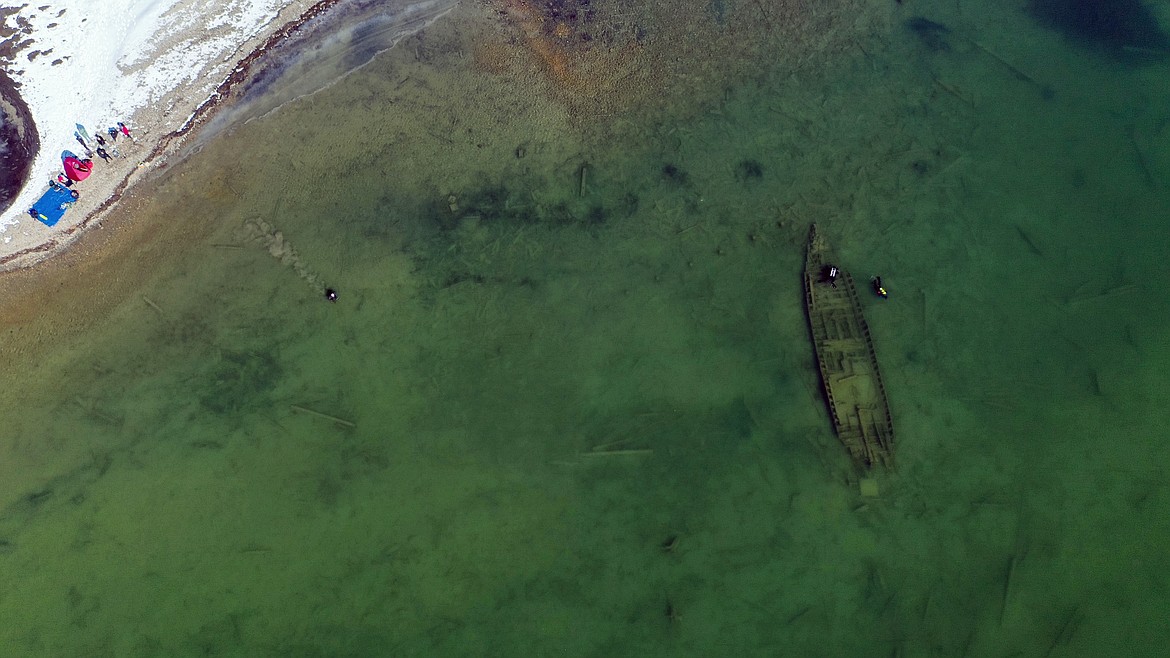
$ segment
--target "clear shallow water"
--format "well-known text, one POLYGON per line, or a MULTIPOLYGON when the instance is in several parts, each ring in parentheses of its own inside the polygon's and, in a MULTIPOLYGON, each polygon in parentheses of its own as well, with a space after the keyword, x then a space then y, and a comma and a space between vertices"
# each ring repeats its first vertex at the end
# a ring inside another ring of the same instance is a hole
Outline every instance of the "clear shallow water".
POLYGON ((300 25, 291 35, 267 51, 264 57, 256 62, 247 81, 232 91, 233 101, 200 130, 197 145, 202 145, 226 129, 265 115, 284 105, 327 88, 396 44, 399 40, 420 30, 455 7, 459 0, 394 0, 390 2, 378 0, 345 0, 300 25))
POLYGON ((1129 91, 1158 79, 1159 69, 1119 70, 1078 52, 1039 66, 1058 90, 1050 102, 974 53, 929 58, 901 31, 814 72, 741 84, 697 111, 684 102, 662 115, 582 127, 540 95, 537 80, 486 77, 465 63, 453 35, 435 29, 427 62, 396 49, 335 88, 214 142, 160 182, 134 223, 141 246, 105 271, 123 297, 110 314, 42 357, 5 405, 4 644, 35 654, 195 655, 674 654, 993 655, 1094 654, 1123 640, 1137 652, 1164 642, 1166 510, 1163 463, 1165 305, 1159 236, 1165 191, 1123 147, 1136 136, 1151 169, 1163 166, 1153 104, 1133 105, 1129 91), (807 222, 820 222, 857 278, 880 272, 893 297, 868 309, 899 430, 898 472, 879 478, 881 498, 865 500, 824 415, 801 310, 799 271, 807 222), (342 293, 331 306, 293 268, 296 263, 342 293), (297 262, 255 238, 258 220, 296 251, 297 262), (344 427, 293 406, 351 421, 344 427))

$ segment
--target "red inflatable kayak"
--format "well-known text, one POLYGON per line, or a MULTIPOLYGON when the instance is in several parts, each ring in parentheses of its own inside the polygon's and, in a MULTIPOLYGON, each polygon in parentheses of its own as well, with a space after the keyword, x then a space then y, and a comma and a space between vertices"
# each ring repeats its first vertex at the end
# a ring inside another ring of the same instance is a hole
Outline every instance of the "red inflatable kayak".
POLYGON ((92 161, 86 160, 81 160, 74 156, 69 156, 63 159, 63 165, 66 176, 72 180, 77 181, 83 180, 90 175, 92 168, 92 161))

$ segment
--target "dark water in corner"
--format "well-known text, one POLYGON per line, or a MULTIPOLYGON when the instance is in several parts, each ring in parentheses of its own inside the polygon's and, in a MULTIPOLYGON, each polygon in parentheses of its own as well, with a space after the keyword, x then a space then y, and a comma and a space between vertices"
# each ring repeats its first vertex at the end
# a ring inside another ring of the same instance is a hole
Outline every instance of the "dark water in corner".
POLYGON ((39 408, 5 409, 7 462, 53 474, 8 495, 0 526, 2 644, 32 655, 1074 655, 1101 655, 1120 642, 1150 656, 1166 642, 1168 507, 1165 477, 1167 292, 1162 238, 1170 157, 1159 121, 1168 108, 1129 92, 1165 81, 1162 68, 1125 68, 1044 42, 1060 55, 1037 59, 1027 73, 1056 91, 1050 98, 987 53, 1015 63, 1014 36, 960 16, 935 16, 958 33, 945 52, 928 48, 900 26, 818 70, 734 87, 716 107, 683 120, 615 122, 602 138, 574 125, 525 80, 486 77, 462 56, 465 34, 436 22, 422 48, 396 48, 333 88, 211 142, 163 181, 140 219, 201 227, 190 243, 163 253, 166 266, 88 337, 37 371, 55 387, 39 408), (829 432, 799 303, 803 241, 808 222, 817 220, 857 279, 881 273, 892 298, 867 306, 899 431, 897 472, 878 476, 880 498, 863 498, 843 451, 829 432), (318 281, 341 292, 337 305, 319 299, 318 281))

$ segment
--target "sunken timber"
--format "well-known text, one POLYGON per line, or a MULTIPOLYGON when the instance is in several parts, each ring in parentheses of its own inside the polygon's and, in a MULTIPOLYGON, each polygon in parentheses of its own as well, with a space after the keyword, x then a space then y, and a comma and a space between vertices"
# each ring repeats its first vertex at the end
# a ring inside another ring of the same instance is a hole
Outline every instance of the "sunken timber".
POLYGON ((804 273, 806 311, 816 358, 831 419, 837 435, 857 463, 867 468, 879 463, 886 467, 893 465, 893 424, 869 329, 863 317, 861 305, 852 277, 842 270, 834 269, 835 279, 827 281, 824 272, 829 268, 835 268, 828 259, 827 246, 814 224, 810 228, 804 273))

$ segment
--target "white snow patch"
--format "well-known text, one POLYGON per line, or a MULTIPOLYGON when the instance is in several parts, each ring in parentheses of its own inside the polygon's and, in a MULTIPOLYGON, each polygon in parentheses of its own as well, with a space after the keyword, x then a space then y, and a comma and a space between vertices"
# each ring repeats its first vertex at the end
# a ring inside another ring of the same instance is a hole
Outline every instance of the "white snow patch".
MULTIPOLYGON (((27 184, 0 219, 0 234, 21 225, 47 240, 51 231, 25 213, 44 191, 48 180, 61 170, 61 150, 83 151, 73 136, 79 122, 91 132, 106 129, 120 120, 127 121, 136 111, 160 101, 182 86, 195 84, 190 95, 192 109, 211 94, 237 60, 248 55, 239 48, 266 30, 285 7, 314 4, 305 0, 40 0, 27 4, 6 21, 13 28, 18 16, 30 21, 34 43, 12 63, 9 73, 17 83, 36 123, 41 145, 27 184), (28 61, 28 50, 52 50, 28 61)), ((169 131, 181 125, 181 116, 160 130, 169 131)), ((10 243, 13 237, 6 235, 3 242, 10 243)))

